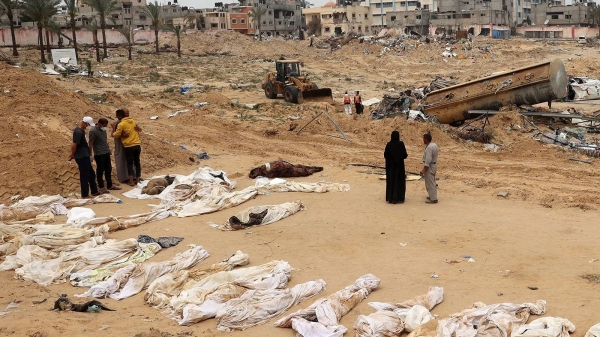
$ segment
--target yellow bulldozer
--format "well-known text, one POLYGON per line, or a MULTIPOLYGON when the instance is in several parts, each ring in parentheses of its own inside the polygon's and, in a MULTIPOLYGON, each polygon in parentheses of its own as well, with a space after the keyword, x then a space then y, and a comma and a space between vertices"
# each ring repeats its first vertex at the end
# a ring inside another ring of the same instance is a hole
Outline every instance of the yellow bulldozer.
POLYGON ((328 88, 319 89, 317 85, 309 80, 306 76, 302 76, 300 70, 301 62, 297 60, 280 60, 275 62, 276 71, 267 73, 263 82, 262 87, 267 98, 272 99, 276 99, 279 95, 283 96, 286 102, 291 103, 301 103, 304 101, 316 101, 333 103, 332 90, 328 88))

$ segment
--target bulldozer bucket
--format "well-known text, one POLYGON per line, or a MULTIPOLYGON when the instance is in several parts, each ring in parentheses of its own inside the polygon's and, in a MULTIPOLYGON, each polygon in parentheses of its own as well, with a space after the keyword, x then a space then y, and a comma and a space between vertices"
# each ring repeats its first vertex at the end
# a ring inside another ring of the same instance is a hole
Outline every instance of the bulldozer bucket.
POLYGON ((332 90, 329 88, 324 88, 320 89, 314 89, 302 91, 302 99, 303 101, 307 101, 324 102, 333 103, 332 90))

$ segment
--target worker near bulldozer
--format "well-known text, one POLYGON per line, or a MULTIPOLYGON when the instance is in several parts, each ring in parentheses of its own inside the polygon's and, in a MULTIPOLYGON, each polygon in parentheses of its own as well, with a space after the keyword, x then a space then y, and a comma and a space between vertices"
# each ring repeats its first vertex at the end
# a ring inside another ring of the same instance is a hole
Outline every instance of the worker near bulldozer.
POLYGON ((354 101, 356 114, 362 114, 363 112, 362 98, 361 97, 359 91, 356 91, 356 93, 354 97, 354 101))
POLYGON ((352 115, 351 99, 347 91, 346 90, 343 100, 345 111, 345 113, 348 115, 352 115))

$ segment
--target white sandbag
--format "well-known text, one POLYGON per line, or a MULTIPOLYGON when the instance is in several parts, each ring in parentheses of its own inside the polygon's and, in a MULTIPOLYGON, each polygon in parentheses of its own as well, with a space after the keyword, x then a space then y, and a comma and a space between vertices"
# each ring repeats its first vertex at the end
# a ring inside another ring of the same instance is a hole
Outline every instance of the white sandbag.
POLYGON ((443 301, 443 288, 439 287, 430 287, 427 293, 406 301, 399 303, 394 303, 372 302, 368 304, 378 311, 367 316, 360 315, 354 325, 357 337, 369 337, 400 336, 403 330, 410 332, 434 318, 429 311, 435 306, 443 301))
POLYGON ((195 246, 188 250, 178 254, 170 260, 159 262, 146 262, 124 267, 116 271, 115 274, 106 280, 93 286, 85 293, 81 296, 92 296, 98 298, 104 298, 109 297, 119 300, 132 296, 140 292, 150 285, 152 281, 165 274, 175 272, 180 270, 189 269, 209 256, 208 252, 200 246, 195 246))
POLYGON ((247 201, 256 196, 258 192, 255 187, 251 186, 243 190, 235 192, 225 193, 215 197, 213 196, 208 196, 192 202, 183 205, 177 213, 178 217, 186 217, 215 212, 224 209, 236 206, 247 201))
POLYGON ((556 317, 543 317, 535 320, 528 324, 520 326, 516 331, 513 329, 512 337, 569 337, 571 332, 574 332, 576 328, 574 324, 567 319, 556 317))
POLYGON ((350 191, 350 185, 346 184, 323 182, 310 183, 298 182, 293 181, 291 182, 287 181, 284 183, 272 184, 261 186, 259 190, 266 190, 272 192, 293 192, 316 193, 321 193, 332 192, 336 191, 341 192, 350 191))
POLYGON ((83 270, 96 268, 105 263, 119 258, 137 248, 137 239, 128 239, 121 241, 109 240, 104 244, 96 247, 80 249, 58 257, 54 259, 43 261, 34 261, 15 270, 16 277, 26 280, 30 280, 45 286, 55 282, 63 282, 68 278, 71 273, 83 270))
POLYGON ((367 316, 365 315, 359 315, 356 322, 354 323, 354 327, 356 330, 356 337, 391 337, 400 336, 404 329, 404 323, 397 314, 392 311, 383 310, 379 310, 367 316))
POLYGON ((149 259, 159 252, 163 248, 157 243, 139 243, 138 248, 134 254, 119 260, 113 262, 96 269, 73 273, 70 276, 70 284, 77 287, 91 287, 107 279, 114 274, 117 270, 126 266, 141 263, 149 259))
POLYGON ((254 287, 248 281, 253 277, 260 281, 259 285, 263 290, 265 286, 281 286, 282 280, 289 280, 291 273, 291 267, 286 261, 272 261, 263 265, 220 272, 201 279, 202 280, 188 282, 178 296, 173 297, 169 303, 171 314, 169 317, 177 321, 181 324, 189 322, 195 321, 196 317, 184 315, 184 308, 188 305, 200 305, 206 300, 207 296, 215 292, 221 286, 239 280, 245 285, 249 287, 254 287), (270 279, 277 280, 272 282, 270 279))
POLYGON ((277 321, 274 325, 278 327, 287 328, 295 326, 295 330, 300 333, 305 337, 311 336, 315 337, 332 336, 338 336, 339 332, 347 329, 339 325, 339 320, 357 305, 375 289, 379 286, 380 279, 371 274, 367 274, 362 276, 351 285, 325 298, 321 298, 305 309, 300 310, 277 321), (316 322, 311 323, 306 320, 309 318, 313 321, 316 316, 316 322), (319 335, 320 332, 326 333, 323 335, 319 335))
MULTIPOLYGON (((245 294, 249 289, 265 291, 270 291, 283 288, 288 284, 291 269, 280 268, 273 273, 250 277, 250 276, 242 278, 230 283, 221 284, 205 297, 204 301, 200 305, 191 303, 186 305, 183 310, 182 318, 177 320, 180 325, 191 325, 210 318, 216 317, 219 311, 233 300, 245 294), (245 287, 240 285, 244 283, 245 287)), ((280 263, 281 268, 286 266, 280 263)))
POLYGON ((248 208, 233 216, 242 223, 232 223, 233 217, 229 219, 226 223, 219 227, 220 230, 228 231, 244 229, 253 226, 267 225, 297 213, 305 209, 303 204, 299 200, 294 202, 288 202, 283 204, 275 205, 256 206, 248 208), (250 215, 256 216, 255 215, 267 212, 258 224, 250 221, 250 215))
POLYGON ((184 285, 188 280, 197 281, 203 278, 221 271, 229 271, 235 267, 249 264, 249 255, 238 250, 235 254, 228 259, 205 268, 191 272, 184 270, 178 272, 166 274, 158 278, 151 283, 147 290, 144 298, 147 304, 151 305, 156 308, 163 308, 167 306, 171 298, 178 295, 183 288, 184 285))
POLYGON ((341 325, 326 326, 319 322, 312 322, 305 319, 301 317, 296 317, 291 320, 291 328, 297 332, 297 335, 304 337, 341 337, 347 332, 347 328, 341 325))
POLYGON ((466 309, 459 313, 452 314, 448 318, 440 320, 435 331, 428 325, 423 325, 413 331, 408 337, 418 337, 435 335, 437 337, 473 337, 477 334, 481 334, 490 337, 503 337, 510 336, 529 319, 530 314, 541 315, 545 313, 546 302, 542 299, 532 303, 515 304, 509 303, 503 303, 488 305, 479 302, 474 304, 472 308, 466 309))
POLYGON ((88 208, 78 207, 73 207, 67 214, 68 220, 65 222, 69 225, 75 226, 77 227, 83 224, 96 217, 95 213, 92 209, 88 208))
POLYGON ((223 331, 244 330, 250 327, 262 324, 286 311, 291 307, 300 303, 316 295, 324 290, 326 283, 322 280, 318 280, 299 284, 289 289, 273 290, 274 289, 262 290, 249 290, 239 297, 228 301, 218 312, 216 317, 219 321, 217 327, 218 331, 223 331))
POLYGON ((585 336, 583 337, 600 337, 600 323, 593 326, 587 331, 585 336))

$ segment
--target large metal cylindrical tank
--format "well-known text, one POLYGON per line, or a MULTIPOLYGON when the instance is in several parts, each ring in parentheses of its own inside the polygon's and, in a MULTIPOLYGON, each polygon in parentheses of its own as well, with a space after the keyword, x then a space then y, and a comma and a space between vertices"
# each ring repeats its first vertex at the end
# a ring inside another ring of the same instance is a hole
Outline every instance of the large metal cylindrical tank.
POLYGON ((440 123, 449 124, 475 117, 467 112, 470 110, 499 110, 502 106, 515 105, 532 105, 564 98, 567 94, 568 79, 564 65, 560 59, 554 59, 553 61, 513 70, 462 84, 449 87, 429 93, 425 99, 424 110, 427 115, 435 115, 440 123))

